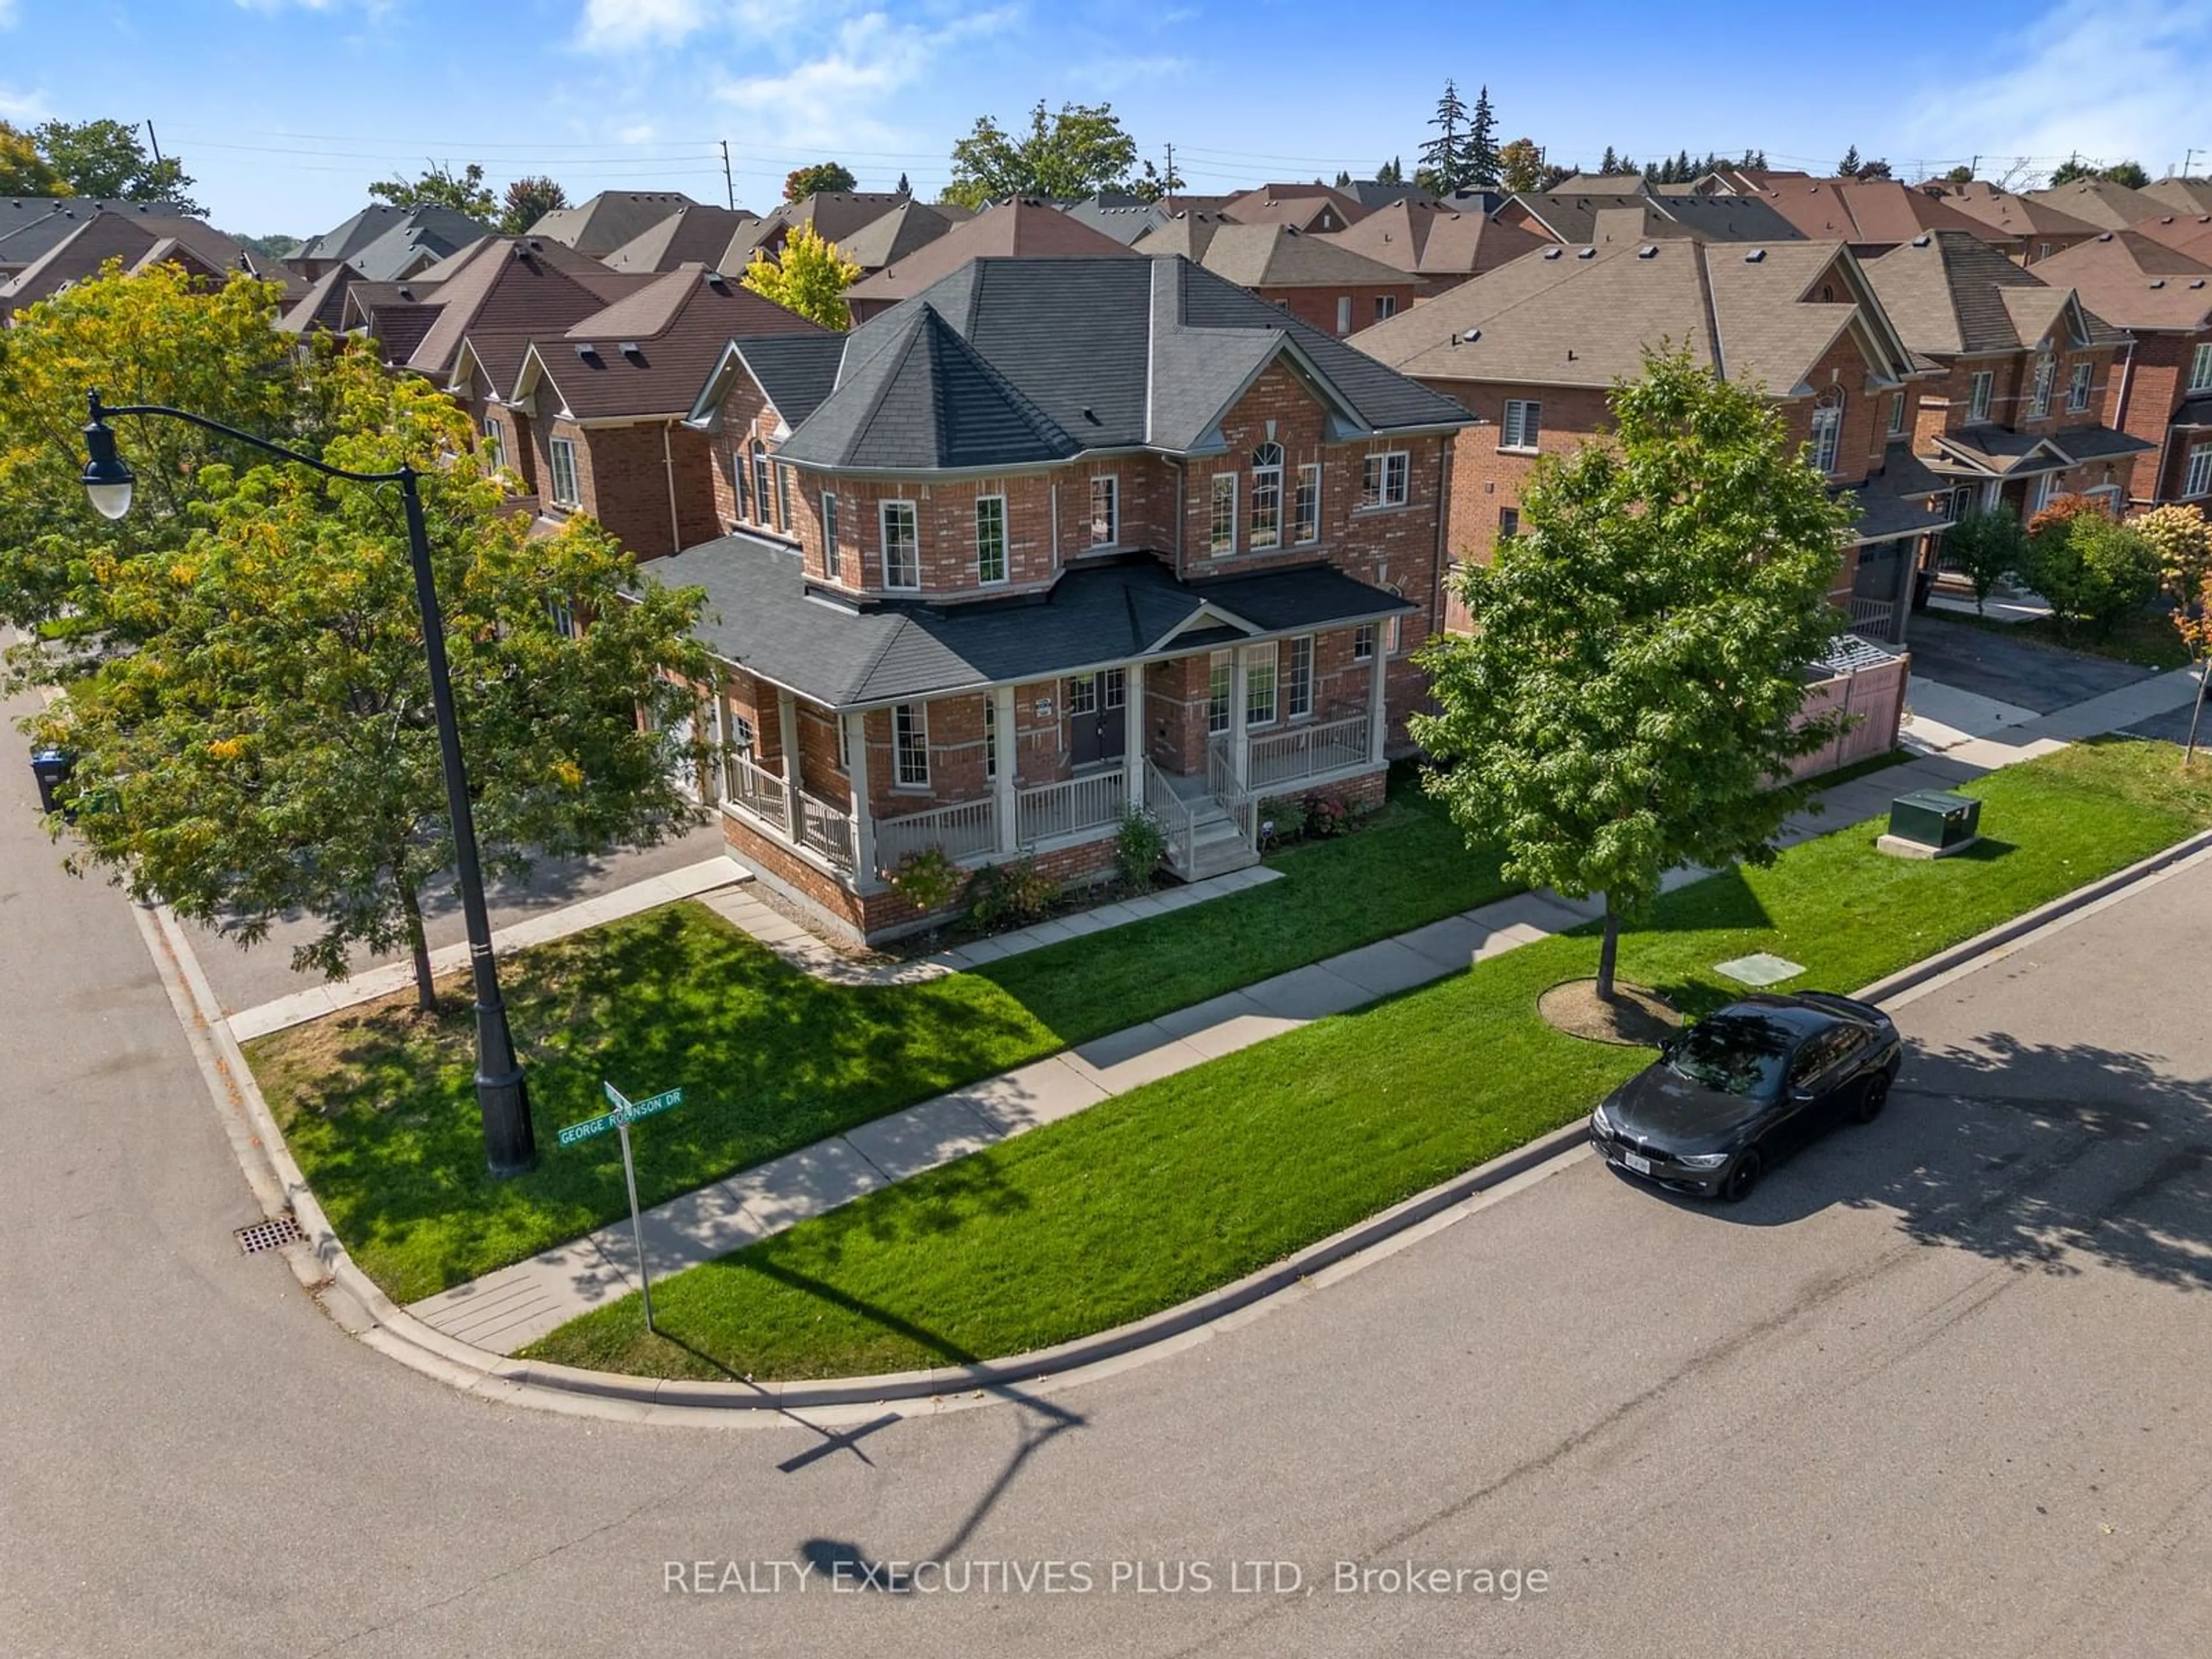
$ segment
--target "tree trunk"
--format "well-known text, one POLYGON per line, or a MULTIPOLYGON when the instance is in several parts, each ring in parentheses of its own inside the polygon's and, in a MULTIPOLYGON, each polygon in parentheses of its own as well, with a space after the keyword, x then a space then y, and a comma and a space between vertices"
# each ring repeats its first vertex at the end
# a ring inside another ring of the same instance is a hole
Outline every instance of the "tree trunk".
POLYGON ((428 948, 415 885, 404 874, 395 872, 395 881, 404 916, 415 974, 419 1011, 427 1013, 435 1012, 438 1006, 428 948))
POLYGON ((2212 658, 2200 661, 2200 675, 2198 690, 2193 704, 2192 715, 2185 750, 2184 765, 2186 769, 2192 762, 2202 715, 2205 702, 2208 684, 2212 684, 2212 658))
POLYGON ((1619 915, 1607 893, 1604 915, 1604 927, 1596 981, 1596 994, 1601 1000, 1610 1002, 1614 1000, 1615 991, 1614 977, 1619 934, 1619 915))

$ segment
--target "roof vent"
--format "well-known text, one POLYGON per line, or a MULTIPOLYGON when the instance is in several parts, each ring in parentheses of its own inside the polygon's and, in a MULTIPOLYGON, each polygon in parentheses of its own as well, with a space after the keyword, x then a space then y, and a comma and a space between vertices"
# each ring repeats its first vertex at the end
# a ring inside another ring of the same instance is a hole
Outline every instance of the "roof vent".
POLYGON ((1659 249, 1656 244, 1647 244, 1638 248, 1636 257, 1640 259, 1650 259, 1655 258, 1659 249))
POLYGON ((1083 406, 1082 413, 1085 419, 1094 424, 1101 424, 1091 406, 1083 406))
POLYGON ((2172 225, 2174 222, 2174 216, 2160 216, 2159 222, 2162 224, 2172 225))
POLYGON ((2193 289, 2202 289, 2205 285, 2205 278, 2197 278, 2191 281, 2189 286, 2193 289))
POLYGON ((1758 264, 1763 262, 1766 252, 1762 248, 1753 248, 1746 252, 1743 257, 1745 264, 1758 264))
POLYGON ((2166 285, 2163 276, 2151 281, 2148 286, 2154 289, 2160 289, 2166 285))
POLYGON ((1559 246, 1552 246, 1544 250, 1542 256, 1546 260, 1555 260, 1563 257, 1565 250, 1559 246))
POLYGON ((397 291, 398 297, 404 300, 411 301, 416 297, 413 289, 409 285, 402 284, 398 287, 397 291))
POLYGON ((599 355, 597 346, 592 342, 578 342, 575 347, 575 351, 578 357, 587 363, 597 360, 599 355))
POLYGON ((2101 242, 2109 242, 2112 240, 2114 233, 2108 230, 2099 234, 2097 240, 2101 242))
POLYGON ((640 362, 643 362, 643 355, 638 343, 634 341, 621 342, 618 349, 622 356, 630 361, 640 362))
POLYGON ((728 292, 728 281, 724 274, 717 269, 709 268, 702 272, 702 281, 718 292, 728 292))
POLYGON ((1460 337, 1464 339, 1465 343, 1471 344, 1478 343, 1481 337, 1481 331, 1478 329, 1467 330, 1460 337))
POLYGON ((527 245, 519 242, 513 246, 513 256, 515 259, 526 262, 532 257, 530 249, 527 245))
POLYGON ((1594 258, 1596 248, 1593 246, 1582 247, 1577 251, 1576 257, 1579 259, 1586 259, 1594 258))
POLYGON ((1915 247, 1924 248, 1931 245, 1932 239, 1929 234, 1923 232, 1912 239, 1911 245, 1915 247))

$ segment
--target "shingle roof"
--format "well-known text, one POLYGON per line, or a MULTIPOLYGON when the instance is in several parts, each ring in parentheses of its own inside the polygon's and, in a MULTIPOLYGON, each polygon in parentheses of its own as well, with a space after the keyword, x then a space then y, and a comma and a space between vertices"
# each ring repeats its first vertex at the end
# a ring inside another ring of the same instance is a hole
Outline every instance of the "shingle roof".
MULTIPOLYGON (((1995 242, 2008 240, 1998 229, 1963 212, 1949 201, 1895 180, 1798 178, 1777 179, 1752 199, 1765 202, 1811 240, 1844 240, 1863 248, 1901 244, 1924 232, 1943 229, 1967 232, 1980 240, 1995 242)), ((1746 198, 1708 198, 1711 201, 1746 198)))
MULTIPOLYGON (((1403 284, 1408 274, 1339 244, 1328 236, 1305 234, 1282 223, 1231 224, 1215 227, 1197 260, 1204 268, 1241 286, 1254 289, 1320 286, 1336 287, 1403 284)), ((1177 231, 1189 222, 1180 221, 1139 243, 1134 251, 1156 257, 1182 252, 1189 258, 1187 248, 1176 246, 1177 231)))
POLYGON ((2131 229, 2200 262, 2212 263, 2212 215, 2163 215, 2138 222, 2131 229))
POLYGON ((1285 223, 1304 229, 1337 230, 1358 222, 1369 211, 1355 198, 1321 184, 1277 183, 1263 185, 1231 198, 1222 210, 1233 220, 1246 224, 1285 223))
POLYGON ((1530 231, 1502 224, 1487 214, 1455 210, 1428 200, 1409 199, 1379 207, 1357 224, 1329 236, 1340 246, 1403 271, 1423 276, 1461 276, 1480 274, 1545 245, 1545 239, 1530 231))
POLYGON ((2076 218, 2100 228, 2118 229, 2172 210, 2172 204, 2157 198, 2105 179, 2082 179, 2027 194, 2076 218))
POLYGON ((2022 241, 2038 235, 2080 237, 2094 234, 2099 228, 2037 197, 2017 195, 1978 180, 1954 186, 1947 191, 1944 200, 1962 213, 2022 241))
POLYGON ((70 230, 0 285, 0 298, 11 310, 27 306, 71 284, 96 276, 108 259, 120 259, 125 270, 133 271, 173 260, 211 277, 252 267, 245 249, 234 240, 193 218, 108 212, 103 210, 76 221, 70 230))
POLYGON ((1948 507, 1952 483, 1930 470, 1903 441, 1887 448, 1883 471, 1849 490, 1859 512, 1851 536, 1856 543, 1875 543, 1944 527, 1953 520, 1948 507), (1931 507, 1930 497, 1941 498, 1931 507))
POLYGON ((1408 611, 1412 605, 1321 563, 1206 582, 1182 582, 1154 558, 1141 557, 1068 570, 1047 596, 933 606, 919 604, 851 607, 809 592, 799 554, 780 544, 734 534, 652 562, 645 578, 673 587, 698 586, 708 602, 695 635, 720 656, 826 706, 849 708, 1041 678, 1144 656, 1209 605, 1267 635, 1376 619, 1408 611))
POLYGON ((2212 178, 2167 176, 2145 186, 2140 193, 2163 204, 2165 211, 2191 216, 2212 212, 2212 178))
POLYGON ((303 295, 281 314, 276 325, 280 331, 302 333, 311 330, 337 331, 341 326, 348 289, 360 276, 352 268, 341 261, 313 282, 303 295))
MULTIPOLYGON (((556 241, 532 236, 490 238, 421 274, 410 284, 433 313, 428 325, 404 361, 407 368, 443 380, 453 373, 465 338, 473 331, 555 333, 655 279, 641 274, 617 274, 556 241), (440 270, 452 272, 441 280, 431 280, 440 270)), ((387 337, 382 341, 388 359, 394 356, 393 340, 387 337)))
POLYGON ((1759 197, 1707 196, 1689 192, 1659 193, 1638 188, 1613 191, 1559 191, 1517 194, 1508 199, 1561 244, 1585 246, 1595 239, 1599 213, 1627 208, 1651 216, 1652 234, 1694 235, 1714 240, 1768 243, 1803 238, 1804 234, 1759 197), (1657 219, 1683 227, 1680 233, 1665 233, 1657 219))
MULTIPOLYGON (((2039 276, 2014 264, 1998 249, 1966 233, 1941 229, 1902 245, 1868 262, 1867 272, 1899 331, 1913 349, 1941 356, 2001 352, 2033 346, 2066 308, 2072 291, 2046 283, 2039 276)), ((2080 337, 2090 343, 2115 343, 2120 337, 2107 325, 2076 307, 2080 337)))
POLYGON ((605 256, 603 263, 617 272, 662 273, 690 262, 714 266, 731 240, 741 229, 759 223, 758 216, 695 203, 662 218, 605 256))
POLYGON ((533 339, 529 360, 509 383, 518 397, 529 393, 539 375, 550 381, 568 415, 581 420, 687 416, 699 390, 733 337, 781 332, 827 335, 818 325, 739 287, 733 280, 694 263, 653 279, 631 295, 582 318, 557 336, 533 339))
POLYGON ((1177 258, 1143 260, 1116 248, 1109 257, 975 260, 848 336, 836 389, 781 447, 784 459, 823 468, 911 470, 918 466, 1012 464, 1096 450, 1147 447, 1177 453, 1205 450, 1224 407, 1268 362, 1286 351, 1353 428, 1374 431, 1465 423, 1462 410, 1237 287, 1177 258))
POLYGON ((729 342, 714 375, 695 404, 693 422, 709 425, 717 416, 732 373, 748 374, 788 427, 796 428, 833 392, 847 343, 842 336, 825 331, 737 337, 729 342))
POLYGON ((910 198, 895 192, 815 192, 794 203, 781 204, 754 225, 738 228, 719 261, 720 268, 733 274, 742 273, 757 248, 774 249, 787 230, 802 222, 842 250, 845 240, 855 232, 907 204, 910 198))
POLYGON ((1134 198, 1100 195, 1061 209, 1067 216, 1125 246, 1169 221, 1170 216, 1156 203, 1134 198))
POLYGON ((605 191, 575 206, 548 211, 529 228, 528 235, 562 244, 596 258, 630 242, 648 228, 684 209, 696 205, 684 192, 667 191, 605 191))
POLYGON ((2212 266, 2140 231, 2106 231, 2039 262, 2035 270, 2046 280, 2069 285, 2092 313, 2126 329, 2194 329, 2212 325, 2212 266))
POLYGON ((143 219, 170 221, 184 216, 176 204, 68 197, 0 198, 0 271, 19 269, 44 254, 96 214, 103 212, 143 219))
POLYGON ((1642 374, 1644 349, 1669 343, 1738 382, 1761 382, 1776 396, 1795 396, 1820 356, 1856 320, 1895 375, 1911 366, 1877 307, 1861 307, 1853 290, 1864 279, 1844 244, 1791 241, 1753 250, 1680 240, 1584 250, 1548 249, 1513 262, 1352 337, 1352 346, 1422 380, 1604 387, 1642 374), (1816 291, 1824 283, 1841 297, 1821 301, 1816 291))
POLYGON ((370 280, 393 280, 413 272, 399 270, 396 252, 411 241, 437 259, 495 232, 494 227, 447 206, 426 205, 407 208, 380 204, 368 206, 331 230, 309 241, 290 257, 299 263, 329 260, 350 261, 370 280))
POLYGON ((908 200, 849 234, 840 244, 840 252, 866 271, 878 270, 906 258, 953 229, 955 222, 931 208, 908 200))
POLYGON ((847 290, 848 300, 863 304, 894 302, 915 296, 975 258, 1043 258, 1127 256, 1131 250, 1059 210, 1029 198, 1005 202, 958 225, 887 267, 861 279, 847 290))

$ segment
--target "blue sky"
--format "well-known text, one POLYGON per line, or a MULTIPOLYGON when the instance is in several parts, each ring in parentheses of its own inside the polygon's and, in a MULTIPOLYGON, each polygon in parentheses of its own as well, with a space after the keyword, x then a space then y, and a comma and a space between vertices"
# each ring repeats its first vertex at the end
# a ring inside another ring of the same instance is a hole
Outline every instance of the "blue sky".
POLYGON ((1489 85, 1504 138, 1531 135, 1556 159, 1593 164, 1608 143, 1638 155, 1763 147, 1773 164, 1826 171, 1848 144, 1906 167, 1998 155, 2033 171, 2070 153, 2140 159, 2155 173, 2212 145, 2203 89, 2212 70, 2212 0, 2072 0, 1998 9, 1999 21, 1966 24, 1954 8, 1872 0, 1848 8, 1589 4, 1480 8, 1407 0, 1388 9, 1303 0, 825 0, 772 5, 769 0, 0 0, 0 118, 152 118, 165 151, 181 155, 216 222, 236 232, 313 234, 354 211, 372 179, 440 161, 483 161, 494 181, 550 172, 577 200, 600 188, 677 187, 702 200, 722 200, 719 140, 731 142, 740 205, 770 205, 791 166, 826 156, 846 160, 866 188, 889 188, 903 170, 919 193, 943 185, 950 144, 984 112, 1012 123, 1035 100, 1110 100, 1150 157, 1170 141, 1194 191, 1373 168, 1395 153, 1411 164, 1443 77, 1489 85))

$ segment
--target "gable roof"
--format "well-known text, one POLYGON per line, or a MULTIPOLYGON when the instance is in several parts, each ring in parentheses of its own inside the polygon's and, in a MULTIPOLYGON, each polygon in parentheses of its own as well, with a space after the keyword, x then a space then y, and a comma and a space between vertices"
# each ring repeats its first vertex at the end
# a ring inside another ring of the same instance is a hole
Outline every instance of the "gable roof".
POLYGON ((856 231, 908 204, 910 198, 895 192, 815 192, 796 202, 779 204, 754 225, 738 228, 718 263, 722 270, 741 274, 757 250, 775 251, 791 228, 803 223, 843 251, 846 240, 856 231))
POLYGON ((260 275, 243 246, 194 218, 108 212, 100 209, 86 217, 72 219, 70 229, 0 285, 0 298, 11 310, 27 306, 72 284, 96 276, 109 259, 120 259, 126 272, 137 272, 162 263, 176 263, 200 276, 222 279, 240 270, 260 275))
POLYGON ((577 205, 548 211, 529 228, 528 235, 565 245, 595 258, 625 245, 662 220, 695 204, 684 192, 669 191, 605 191, 577 205))
POLYGON ((1914 351, 1942 356, 2012 351, 2033 346, 2063 313, 2076 339, 2084 343, 2115 343, 2122 337, 2110 325, 2081 310, 2069 289, 2056 287, 2010 260, 2000 250, 1964 232, 1939 230, 1910 240, 1869 262, 1867 272, 1904 337, 1914 351))
MULTIPOLYGON (((1410 281, 1408 273, 1341 246, 1331 237, 1306 234, 1283 223, 1215 225, 1195 260, 1206 270, 1248 289, 1401 285, 1410 281)), ((1178 234, 1191 222, 1180 221, 1138 243, 1135 252, 1157 257, 1181 253, 1191 258, 1188 246, 1177 246, 1178 234)))
POLYGON ((96 214, 106 213, 147 220, 173 221, 185 216, 178 204, 166 202, 43 196, 0 198, 0 272, 18 270, 51 250, 96 214))
POLYGON ((1859 264, 1842 242, 1790 242, 1746 251, 1689 239, 1577 250, 1547 249, 1492 271, 1352 337, 1353 347, 1419 379, 1604 388, 1642 374, 1644 349, 1668 343, 1733 381, 1761 383, 1776 397, 1803 395, 1814 365, 1846 331, 1857 330, 1873 374, 1894 381, 1912 371, 1910 354, 1877 303, 1859 264), (1824 286, 1839 297, 1820 300, 1824 286))
POLYGON ((878 270, 906 258, 952 230, 955 222, 929 207, 908 200, 851 233, 839 246, 845 256, 866 271, 878 270))
POLYGON ((557 335, 532 337, 512 381, 514 401, 529 397, 541 382, 550 382, 565 413, 579 421, 688 416, 700 387, 733 337, 783 332, 827 335, 818 325, 746 290, 725 275, 693 263, 653 279, 628 296, 580 319, 557 335))
POLYGON ((714 265, 734 235, 744 228, 759 223, 758 216, 716 206, 692 204, 664 216, 605 256, 603 261, 611 270, 631 273, 659 273, 689 263, 714 265))
POLYGON ((1073 204, 1061 210, 1067 216, 1126 246, 1147 233, 1168 222, 1171 215, 1156 202, 1134 197, 1103 192, 1084 201, 1073 204))
POLYGON ((2027 194, 2076 218, 2100 228, 2118 229, 2172 210, 2171 203, 2106 179, 2081 179, 2027 194))
POLYGON ((709 430, 720 427, 721 407, 735 376, 748 375, 789 429, 805 420, 835 388, 846 344, 844 337, 828 331, 741 337, 728 341, 705 386, 696 398, 689 423, 709 430))
POLYGON ((459 364, 463 341, 473 331, 538 334, 557 331, 653 280, 645 275, 617 273, 558 242, 532 236, 486 238, 400 284, 355 283, 344 303, 347 326, 364 325, 380 339, 385 358, 447 384, 459 364))
POLYGON ((2186 215, 2195 215, 2212 212, 2212 179, 2169 175, 2145 186, 2139 193, 2164 204, 2165 210, 2186 215))
POLYGON ((832 470, 905 471, 937 466, 1018 465, 1104 450, 1148 448, 1175 453, 1206 453, 1220 441, 1211 430, 1226 407, 1265 367, 1282 360, 1316 392, 1346 433, 1464 425, 1462 410, 1182 258, 1139 259, 1116 247, 1109 256, 976 259, 847 337, 835 388, 795 429, 779 452, 786 460, 832 470))
POLYGON ((301 264, 325 260, 351 261, 372 280, 392 280, 405 272, 376 268, 392 262, 389 249, 373 260, 361 258, 396 235, 392 248, 403 246, 410 239, 431 252, 432 258, 441 258, 495 231, 495 227, 448 207, 432 204, 405 208, 374 203, 295 252, 290 259, 301 264))
POLYGON ((1431 200, 1407 198, 1378 207, 1357 224, 1329 235, 1338 246, 1413 275, 1457 276, 1480 274, 1543 246, 1544 239, 1528 230, 1500 223, 1488 214, 1453 210, 1431 200))
POLYGON ((282 331, 300 332, 319 330, 335 331, 341 328, 348 289, 361 277, 353 268, 341 261, 313 281, 301 295, 281 313, 276 325, 282 331))
POLYGON ((951 228, 896 263, 862 279, 846 291, 848 301, 893 302, 915 295, 975 258, 1037 258, 1112 256, 1130 257, 1131 250, 1059 210, 1033 199, 1018 198, 1001 204, 951 228))
POLYGON ((1320 184, 1275 183, 1262 185, 1231 198, 1221 210, 1238 223, 1285 223, 1304 230, 1335 231, 1358 222, 1369 211, 1359 201, 1344 192, 1320 184))
POLYGON ((1958 230, 1990 242, 2006 240, 2003 234, 1942 198, 1896 180, 1798 177, 1777 179, 1751 198, 1765 202, 1805 235, 1813 240, 1842 240, 1863 247, 1893 246, 1931 229, 1958 230))
POLYGON ((2046 281, 2067 283, 2094 314, 2124 329, 2195 329, 2212 325, 2212 266, 2136 230, 2106 231, 2039 262, 2036 270, 2046 281))
POLYGON ((1663 193, 1638 189, 1612 191, 1517 193, 1506 199, 1516 216, 1524 216, 1555 240, 1569 246, 1586 246, 1595 240, 1599 214, 1626 208, 1645 216, 1654 234, 1695 236, 1711 240, 1770 243, 1802 238, 1804 234, 1758 197, 1708 196, 1688 191, 1663 193), (1680 227, 1680 230, 1666 231, 1668 224, 1680 227))

